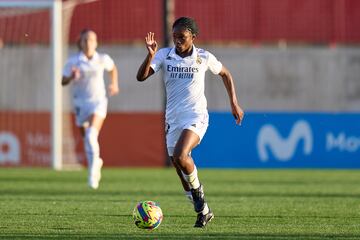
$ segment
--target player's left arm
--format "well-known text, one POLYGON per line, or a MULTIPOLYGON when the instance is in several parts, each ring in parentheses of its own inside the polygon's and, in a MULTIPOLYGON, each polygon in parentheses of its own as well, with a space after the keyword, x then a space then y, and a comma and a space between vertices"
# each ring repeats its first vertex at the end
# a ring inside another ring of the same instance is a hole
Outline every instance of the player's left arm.
POLYGON ((115 64, 114 65, 113 69, 109 71, 109 74, 110 82, 108 86, 109 95, 112 96, 113 96, 119 93, 118 76, 118 70, 115 64))
POLYGON ((234 82, 231 74, 227 68, 223 66, 219 74, 222 78, 224 84, 228 94, 231 106, 232 113, 236 121, 236 124, 240 125, 244 115, 244 111, 242 109, 239 105, 237 98, 236 93, 234 82))

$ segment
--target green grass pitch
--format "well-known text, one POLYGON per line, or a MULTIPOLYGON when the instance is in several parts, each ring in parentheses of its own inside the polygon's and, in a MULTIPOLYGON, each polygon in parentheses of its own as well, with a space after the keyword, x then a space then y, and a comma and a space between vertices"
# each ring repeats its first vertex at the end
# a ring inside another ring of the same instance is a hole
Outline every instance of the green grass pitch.
POLYGON ((185 197, 174 169, 159 169, 155 168, 141 169, 104 169, 102 181, 99 190, 90 190, 86 184, 86 170, 57 172, 49 169, 4 168, 0 170, 0 239, 360 239, 360 171, 354 170, 235 170, 199 169, 200 178, 204 185, 207 199, 216 216, 205 229, 192 228, 196 217, 189 202, 185 197), (151 231, 137 229, 132 220, 132 211, 137 202, 143 200, 152 200, 159 203, 164 213, 164 220, 158 229, 151 231))

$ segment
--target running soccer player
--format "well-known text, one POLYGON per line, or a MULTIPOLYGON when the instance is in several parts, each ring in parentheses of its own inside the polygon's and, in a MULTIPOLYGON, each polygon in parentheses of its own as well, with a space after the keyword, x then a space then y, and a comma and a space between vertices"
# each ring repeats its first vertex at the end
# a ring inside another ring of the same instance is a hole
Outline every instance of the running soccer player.
POLYGON ((194 41, 198 34, 198 27, 194 19, 187 17, 181 17, 174 22, 172 28, 174 47, 159 49, 153 33, 149 32, 145 38, 146 46, 148 53, 144 61, 139 68, 137 75, 137 81, 143 81, 162 68, 164 71, 164 79, 166 90, 167 99, 166 108, 166 142, 168 153, 175 167, 186 194, 193 202, 197 217, 194 227, 205 227, 207 223, 213 219, 214 215, 205 200, 203 186, 200 182, 198 176, 197 169, 191 156, 191 151, 199 144, 207 129, 208 125, 208 119, 207 102, 204 92, 204 88, 205 72, 209 69, 213 74, 217 74, 221 76, 230 99, 231 110, 237 124, 240 124, 244 115, 243 111, 239 106, 232 77, 229 71, 209 52, 194 46, 194 41))
POLYGON ((118 81, 118 70, 111 57, 106 54, 98 53, 96 50, 98 44, 97 40, 97 36, 95 32, 85 28, 80 34, 78 44, 79 52, 68 59, 64 67, 63 72, 62 85, 66 85, 73 81, 73 103, 75 108, 76 124, 78 126, 83 137, 88 166, 88 183, 91 188, 98 189, 101 176, 101 169, 104 161, 100 158, 100 149, 98 140, 98 136, 104 122, 107 112, 107 106, 108 102, 104 80, 104 70, 108 71, 110 80, 108 87, 108 93, 110 97, 119 93, 118 81))

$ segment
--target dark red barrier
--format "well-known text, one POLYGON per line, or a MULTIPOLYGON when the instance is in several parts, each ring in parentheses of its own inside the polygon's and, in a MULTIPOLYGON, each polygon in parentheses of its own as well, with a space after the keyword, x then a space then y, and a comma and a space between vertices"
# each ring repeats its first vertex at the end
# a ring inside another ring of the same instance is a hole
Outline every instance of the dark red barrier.
POLYGON ((105 162, 105 166, 164 166, 166 157, 164 135, 164 128, 163 113, 110 113, 106 120, 99 139, 101 146, 101 154, 105 162))
MULTIPOLYGON (((360 43, 360 33, 358 29, 360 22, 360 0, 303 0, 299 1, 289 0, 192 0, 175 0, 175 17, 184 16, 192 16, 197 20, 200 26, 200 32, 199 41, 224 43, 233 42, 248 42, 253 43, 286 41, 296 43, 324 44, 337 42, 347 44, 360 43)), ((81 28, 91 28, 98 32, 100 43, 128 43, 143 42, 145 34, 149 31, 155 32, 160 41, 163 37, 163 0, 100 0, 85 4, 78 5, 74 10, 70 26, 70 42, 75 43, 81 28)), ((6 43, 10 41, 32 43, 49 41, 48 20, 48 15, 44 13, 37 13, 33 16, 28 15, 8 17, 0 16, 0 36, 6 43)))
MULTIPOLYGON (((165 149, 163 115, 162 113, 109 113, 99 137, 101 156, 104 160, 105 166, 152 167, 164 166, 166 157, 165 149)), ((0 166, 43 166, 47 167, 51 166, 51 157, 50 113, 28 112, 24 113, 18 112, 0 112, 0 166)), ((78 160, 82 164, 86 165, 82 139, 78 130, 73 124, 73 117, 64 119, 65 120, 70 120, 73 127, 73 132, 63 137, 64 149, 75 149, 78 160), (72 148, 69 144, 76 144, 72 148)), ((63 157, 64 162, 68 162, 67 157, 69 153, 64 152, 63 157)))

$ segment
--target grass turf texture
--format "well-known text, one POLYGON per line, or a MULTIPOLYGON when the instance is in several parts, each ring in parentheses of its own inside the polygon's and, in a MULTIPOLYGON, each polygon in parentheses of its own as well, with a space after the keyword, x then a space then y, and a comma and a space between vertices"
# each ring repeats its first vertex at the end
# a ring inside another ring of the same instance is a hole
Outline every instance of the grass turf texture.
POLYGON ((200 169, 199 174, 204 185, 207 199, 215 214, 214 220, 204 229, 192 228, 196 218, 191 206, 185 197, 174 169, 104 169, 102 182, 99 189, 95 191, 88 188, 86 184, 86 170, 57 172, 47 169, 24 169, 2 168, 0 172, 0 239, 7 239, 190 239, 360 239, 360 171, 332 170, 216 170, 200 169), (164 214, 164 220, 158 229, 151 231, 137 229, 132 220, 132 211, 137 202, 143 200, 151 200, 159 202, 164 214))

